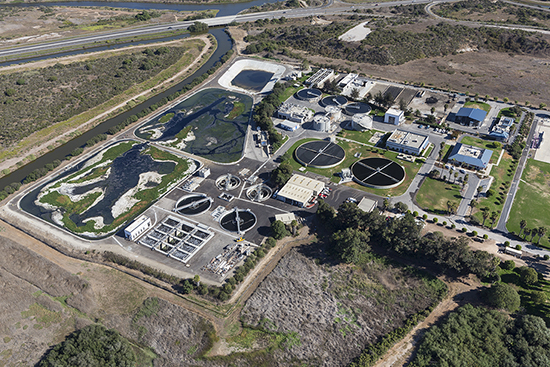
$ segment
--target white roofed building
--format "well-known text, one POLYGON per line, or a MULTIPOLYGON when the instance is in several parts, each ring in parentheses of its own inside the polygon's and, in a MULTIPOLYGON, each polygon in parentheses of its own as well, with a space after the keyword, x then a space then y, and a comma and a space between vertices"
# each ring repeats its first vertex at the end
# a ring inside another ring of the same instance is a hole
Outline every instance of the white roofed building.
POLYGON ((135 220, 126 228, 124 232, 127 239, 134 241, 142 234, 150 228, 152 224, 150 218, 144 215, 142 215, 135 220))
POLYGON ((277 192, 277 199, 286 202, 303 207, 305 206, 325 188, 325 184, 322 182, 302 175, 294 174, 284 186, 277 192))
POLYGON ((384 123, 395 124, 393 125, 398 125, 405 121, 405 117, 403 111, 391 108, 386 111, 384 118, 384 123))

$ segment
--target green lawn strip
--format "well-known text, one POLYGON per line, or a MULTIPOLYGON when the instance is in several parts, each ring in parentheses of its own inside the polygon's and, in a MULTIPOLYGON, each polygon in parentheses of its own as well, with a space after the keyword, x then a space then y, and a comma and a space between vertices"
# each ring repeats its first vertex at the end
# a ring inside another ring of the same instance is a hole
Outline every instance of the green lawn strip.
POLYGON ((446 162, 447 162, 448 158, 448 156, 454 146, 454 145, 445 144, 441 151, 440 158, 441 156, 441 161, 446 162))
POLYGON ((284 92, 279 96, 279 100, 281 103, 284 102, 298 91, 304 88, 303 86, 298 86, 300 87, 290 87, 286 88, 284 92))
POLYGON ((446 214, 448 209, 447 203, 448 201, 457 203, 457 208, 462 198, 461 192, 461 186, 457 184, 453 184, 442 181, 444 180, 433 179, 429 177, 426 177, 416 196, 416 200, 420 207, 428 211, 438 214, 446 214))
POLYGON ((510 109, 512 108, 504 108, 500 110, 497 116, 497 118, 501 118, 502 116, 514 118, 517 123, 518 116, 510 109))
MULTIPOLYGON (((529 159, 525 168, 522 179, 527 182, 520 182, 519 188, 516 194, 507 224, 507 229, 518 234, 521 228, 519 223, 523 218, 527 223, 527 228, 531 229, 543 226, 550 227, 550 194, 547 189, 550 176, 550 164, 529 159)), ((549 232, 540 241, 540 247, 550 248, 550 243, 548 239, 549 232)), ((533 237, 535 244, 538 240, 538 236, 533 237)), ((527 236, 528 241, 532 236, 527 236)))
POLYGON ((464 107, 475 108, 483 110, 488 113, 490 112, 491 107, 489 104, 481 102, 469 101, 471 102, 466 102, 464 105, 464 107))
MULTIPOLYGON (((511 156, 505 152, 498 167, 493 165, 490 175, 494 178, 490 188, 495 191, 495 196, 488 198, 481 196, 474 215, 482 224, 483 218, 480 209, 484 207, 489 207, 490 212, 502 210, 503 206, 509 190, 509 186, 502 185, 506 182, 511 183, 514 175, 516 166, 511 156)), ((486 219, 486 225, 490 224, 490 219, 486 219)), ((499 215, 494 224, 498 223, 499 215)))
POLYGON ((370 129, 372 130, 364 131, 341 130, 337 135, 343 138, 352 140, 373 146, 375 145, 369 142, 369 141, 376 132, 384 133, 383 131, 379 131, 370 129))
POLYGON ((425 150, 423 156, 425 157, 429 157, 434 148, 434 146, 435 145, 431 144, 427 147, 429 148, 425 150))
POLYGON ((515 285, 521 298, 521 306, 524 307, 528 314, 538 316, 544 319, 547 324, 550 324, 550 303, 547 302, 543 304, 534 303, 531 298, 531 293, 538 291, 543 291, 546 295, 547 299, 550 299, 550 281, 541 278, 536 284, 529 286, 522 282, 519 273, 518 275, 517 268, 512 270, 508 270, 500 269, 498 272, 501 277, 502 282, 515 285))
POLYGON ((494 142, 490 141, 486 141, 482 139, 476 138, 469 136, 464 136, 461 141, 462 144, 469 145, 483 149, 487 149, 493 151, 490 161, 490 163, 496 163, 500 155, 502 148, 495 149, 494 142))

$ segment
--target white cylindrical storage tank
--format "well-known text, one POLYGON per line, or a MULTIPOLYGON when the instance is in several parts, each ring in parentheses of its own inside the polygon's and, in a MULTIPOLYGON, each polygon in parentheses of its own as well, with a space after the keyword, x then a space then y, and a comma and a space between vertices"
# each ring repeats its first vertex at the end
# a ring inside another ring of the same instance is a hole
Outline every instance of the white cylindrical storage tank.
POLYGON ((314 116, 314 121, 313 126, 314 130, 324 132, 329 132, 331 126, 330 117, 326 115, 321 114, 317 114, 319 115, 314 116))
POLYGON ((329 116, 330 120, 333 121, 340 121, 342 114, 341 110, 339 107, 330 105, 326 107, 325 110, 329 116))
POLYGON ((352 116, 352 121, 351 119, 352 127, 353 129, 359 131, 372 129, 373 125, 373 121, 372 116, 371 116, 367 114, 357 114, 352 116))

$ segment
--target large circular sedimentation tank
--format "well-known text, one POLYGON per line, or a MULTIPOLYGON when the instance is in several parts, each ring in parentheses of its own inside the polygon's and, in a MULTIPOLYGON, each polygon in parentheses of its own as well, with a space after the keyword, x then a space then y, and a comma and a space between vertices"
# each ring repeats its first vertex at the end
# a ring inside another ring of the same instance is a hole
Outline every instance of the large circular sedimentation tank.
POLYGON ((349 104, 345 107, 345 113, 349 115, 361 114, 365 114, 369 113, 372 109, 369 104, 364 103, 360 102, 357 102, 349 104))
POLYGON ((203 194, 194 194, 190 195, 187 195, 179 199, 174 208, 177 213, 184 215, 197 215, 202 213, 210 209, 213 200, 209 197, 203 194))
POLYGON ((403 167, 397 163, 386 158, 366 158, 354 163, 351 168, 354 180, 360 184, 366 186, 381 189, 387 189, 395 187, 399 185, 404 181, 405 175, 405 171, 403 167))
POLYGON ((348 101, 346 97, 339 95, 333 95, 323 98, 321 102, 323 106, 331 106, 329 105, 336 106, 341 106, 345 105, 348 101))
POLYGON ((272 193, 272 191, 270 187, 266 185, 260 184, 258 184, 247 189, 246 195, 250 200, 259 202, 264 201, 271 197, 272 193))
POLYGON ((306 88, 308 89, 303 89, 296 92, 296 98, 302 100, 308 101, 310 102, 314 102, 318 101, 321 97, 322 96, 322 92, 320 90, 312 88, 306 88))
POLYGON ((222 228, 228 231, 232 232, 243 233, 255 226, 257 220, 255 214, 249 210, 235 208, 229 212, 224 215, 220 220, 220 224, 222 228))
POLYGON ((230 174, 226 174, 221 176, 216 179, 216 185, 220 190, 227 191, 233 190, 240 186, 242 180, 238 177, 230 174))
POLYGON ((306 142, 298 147, 295 151, 295 156, 298 161, 305 166, 320 168, 330 168, 339 165, 345 158, 345 152, 343 148, 333 142, 322 140, 316 140, 314 141, 306 142))

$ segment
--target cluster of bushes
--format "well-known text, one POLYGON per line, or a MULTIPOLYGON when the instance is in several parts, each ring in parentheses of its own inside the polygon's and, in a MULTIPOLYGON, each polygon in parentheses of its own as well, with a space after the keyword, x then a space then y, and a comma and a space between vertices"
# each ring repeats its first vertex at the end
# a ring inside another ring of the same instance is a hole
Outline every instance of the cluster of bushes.
POLYGON ((135 15, 135 19, 139 21, 147 21, 153 18, 156 18, 161 16, 161 13, 157 11, 149 11, 145 10, 135 15))
POLYGON ((120 335, 116 330, 109 330, 101 325, 93 324, 76 331, 71 334, 61 343, 56 345, 48 351, 45 357, 39 362, 38 366, 45 367, 100 366, 123 366, 127 367, 134 366, 136 362, 136 356, 132 346, 128 340, 120 335))
POLYGON ((86 142, 86 147, 91 147, 102 141, 106 140, 107 138, 107 134, 99 134, 94 137, 90 139, 86 142))
POLYGON ((302 25, 269 29, 257 35, 247 37, 247 41, 256 44, 257 51, 289 47, 330 58, 383 65, 398 65, 421 58, 442 56, 453 54, 465 42, 480 49, 487 49, 501 52, 529 54, 540 53, 547 54, 550 50, 550 45, 545 39, 533 37, 530 33, 518 30, 502 29, 485 27, 473 28, 461 25, 454 25, 447 23, 441 23, 429 27, 423 32, 415 32, 398 30, 388 27, 377 27, 358 47, 347 42, 338 40, 338 36, 355 24, 348 22, 334 22, 328 25, 302 25))
POLYGON ((439 231, 423 237, 420 236, 421 227, 416 221, 414 216, 408 211, 402 218, 393 218, 389 220, 377 210, 370 213, 365 213, 352 203, 345 203, 340 206, 336 215, 332 207, 320 200, 317 213, 323 225, 333 232, 331 248, 335 255, 346 262, 370 261, 370 246, 376 246, 407 257, 421 261, 428 261, 436 265, 441 272, 457 275, 474 274, 481 278, 486 278, 494 274, 499 260, 485 251, 473 251, 468 247, 469 239, 463 236, 456 238, 449 239, 443 236, 439 231))
POLYGON ((442 325, 434 326, 427 331, 415 357, 410 366, 416 367, 461 365, 476 366, 538 366, 547 365, 550 358, 550 334, 543 320, 539 317, 528 315, 522 315, 514 319, 500 312, 489 310, 483 307, 475 307, 468 304, 453 312, 442 325))
MULTIPOLYGON (((181 95, 189 91, 200 84, 216 71, 223 64, 228 61, 233 54, 233 50, 229 50, 217 63, 205 73, 194 79, 192 83, 185 85, 181 90, 161 99, 158 103, 152 105, 144 109, 138 113, 130 116, 122 122, 108 130, 108 134, 113 135, 124 129, 131 124, 148 115, 169 102, 177 98, 181 95)), ((44 176, 50 171, 57 167, 61 162, 57 160, 48 164, 42 168, 36 169, 23 180, 24 184, 32 182, 44 176)), ((100 134, 87 141, 86 147, 90 147, 107 138, 107 134, 100 134)), ((0 200, 4 199, 10 194, 15 191, 7 192, 18 183, 11 183, 9 188, 4 188, 0 193, 0 200)), ((80 155, 84 150, 83 146, 73 150, 66 158, 67 159, 80 155)), ((171 51, 165 47, 161 47, 156 51, 160 54, 166 53, 163 49, 167 49, 167 53, 171 51)), ((19 189, 20 185, 16 188, 19 189)))
POLYGON ((283 139, 282 135, 276 131, 273 124, 272 117, 281 104, 279 97, 283 94, 285 90, 290 85, 287 83, 276 83, 272 92, 258 103, 254 109, 253 119, 257 126, 259 126, 262 130, 267 132, 269 137, 270 142, 273 146, 273 150, 276 151, 282 143, 283 139))
POLYGON ((209 28, 207 24, 202 22, 196 21, 195 23, 188 27, 188 31, 192 33, 195 33, 206 32, 208 29, 209 28))
POLYGON ((62 161, 56 160, 45 165, 44 167, 36 169, 26 176, 22 182, 14 182, 5 187, 0 193, 0 200, 3 200, 11 194, 19 190, 22 185, 22 183, 25 184, 33 182, 44 176, 51 171, 60 165, 62 161))
POLYGON ((109 251, 105 251, 102 255, 104 261, 107 261, 119 265, 123 266, 130 269, 137 270, 147 275, 151 276, 164 282, 168 283, 172 285, 177 285, 181 283, 181 279, 175 276, 167 274, 159 270, 153 268, 135 260, 132 260, 126 257, 109 251))

